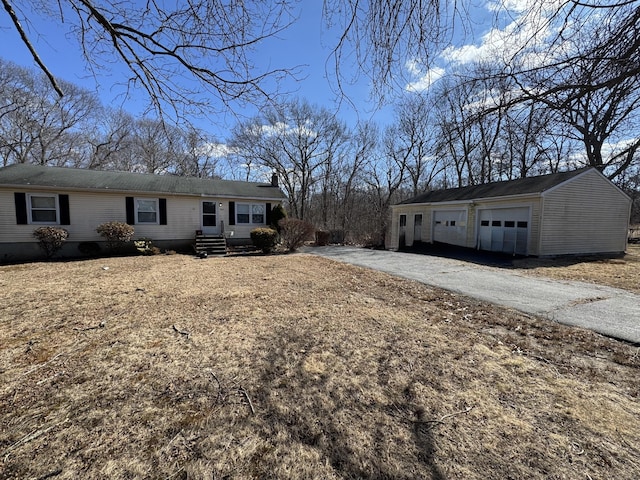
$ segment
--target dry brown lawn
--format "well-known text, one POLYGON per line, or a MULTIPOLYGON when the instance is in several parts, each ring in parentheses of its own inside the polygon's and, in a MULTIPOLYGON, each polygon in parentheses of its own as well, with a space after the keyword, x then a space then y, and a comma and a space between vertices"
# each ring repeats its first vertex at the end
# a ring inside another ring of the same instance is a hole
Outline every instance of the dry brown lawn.
POLYGON ((197 259, 182 255, 104 259, 61 263, 38 263, 0 267, 0 478, 105 479, 134 478, 175 479, 269 478, 288 479, 388 478, 401 479, 640 479, 640 352, 638 347, 472 300, 406 280, 300 253, 296 255, 197 259))
POLYGON ((528 258, 520 260, 514 262, 514 266, 519 269, 523 269, 534 274, 564 280, 576 280, 607 285, 628 290, 640 294, 640 244, 629 244, 625 255, 620 258, 607 258, 587 257, 552 259, 544 259, 528 258))

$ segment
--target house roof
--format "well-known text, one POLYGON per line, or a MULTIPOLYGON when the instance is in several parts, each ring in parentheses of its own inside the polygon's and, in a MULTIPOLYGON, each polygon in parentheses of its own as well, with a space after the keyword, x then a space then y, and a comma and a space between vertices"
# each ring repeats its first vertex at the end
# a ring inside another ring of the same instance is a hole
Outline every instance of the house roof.
POLYGON ((484 198, 504 197, 527 194, 540 194, 592 168, 588 167, 572 171, 562 172, 540 176, 469 186, 465 187, 430 191, 404 201, 398 204, 412 204, 478 200, 484 198))
POLYGON ((262 199, 284 199, 285 195, 279 188, 266 183, 249 182, 164 175, 157 175, 110 171, 54 167, 24 164, 14 164, 0 169, 0 186, 52 188, 62 189, 143 193, 251 198, 262 199))

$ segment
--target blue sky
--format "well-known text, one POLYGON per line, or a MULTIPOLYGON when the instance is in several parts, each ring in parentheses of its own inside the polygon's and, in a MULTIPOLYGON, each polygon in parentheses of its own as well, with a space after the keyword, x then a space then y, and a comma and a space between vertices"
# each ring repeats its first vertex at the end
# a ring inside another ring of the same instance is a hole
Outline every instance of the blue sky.
MULTIPOLYGON (((325 64, 336 39, 332 32, 326 30, 322 17, 322 1, 303 1, 301 5, 300 16, 297 22, 275 39, 271 39, 261 46, 259 61, 269 65, 273 68, 303 66, 301 82, 291 82, 280 86, 283 90, 331 110, 335 109, 335 95, 330 86, 325 69, 325 64)), ((55 76, 97 92, 104 104, 117 106, 122 100, 123 87, 116 84, 125 80, 124 69, 114 68, 111 75, 101 74, 97 79, 89 74, 74 38, 67 38, 66 28, 54 22, 47 16, 30 15, 31 23, 23 25, 29 34, 42 59, 55 76)), ((367 76, 361 75, 358 84, 346 87, 349 98, 356 104, 357 112, 347 103, 343 102, 337 116, 353 127, 358 118, 365 119, 372 118, 382 124, 388 123, 392 117, 392 107, 376 110, 369 98, 369 88, 367 76)), ((0 16, 0 56, 24 66, 35 67, 33 59, 15 31, 4 11, 0 16)), ((465 54, 460 45, 438 59, 438 67, 430 72, 414 71, 417 89, 424 84, 423 75, 430 74, 432 80, 446 74, 447 63, 464 61, 460 56, 465 54)), ((480 44, 485 32, 489 31, 491 19, 487 3, 482 2, 472 10, 480 44)), ((222 140, 227 136, 228 129, 235 121, 233 116, 217 119, 217 125, 206 122, 196 122, 199 126, 215 134, 222 140)), ((124 103, 125 109, 134 114, 140 114, 145 101, 135 96, 124 103)), ((250 109, 242 113, 249 115, 256 114, 250 109)), ((410 65, 406 65, 405 73, 410 72, 410 65)), ((509 0, 513 3, 520 0, 509 0)))

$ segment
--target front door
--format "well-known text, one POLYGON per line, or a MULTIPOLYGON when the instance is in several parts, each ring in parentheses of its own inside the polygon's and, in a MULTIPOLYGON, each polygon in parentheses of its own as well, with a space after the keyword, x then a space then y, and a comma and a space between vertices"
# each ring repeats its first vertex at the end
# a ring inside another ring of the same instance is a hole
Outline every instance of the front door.
POLYGON ((201 221, 203 234, 208 235, 219 234, 220 230, 219 221, 217 217, 217 202, 213 201, 202 201, 202 219, 201 221))
POLYGON ((399 216, 399 248, 402 249, 406 247, 406 225, 407 219, 406 215, 403 214, 399 216))

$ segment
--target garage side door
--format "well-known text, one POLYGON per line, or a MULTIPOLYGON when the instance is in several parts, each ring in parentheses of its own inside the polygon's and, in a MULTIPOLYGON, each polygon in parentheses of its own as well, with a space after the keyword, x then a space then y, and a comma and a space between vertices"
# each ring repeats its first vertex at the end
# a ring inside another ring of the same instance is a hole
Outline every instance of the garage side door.
POLYGON ((466 210, 434 210, 433 241, 462 246, 466 246, 467 228, 467 215, 466 210))
POLYGON ((480 210, 479 215, 480 223, 478 235, 478 248, 485 250, 512 254, 527 255, 527 243, 529 235, 529 207, 515 207, 511 208, 488 209, 480 210))

